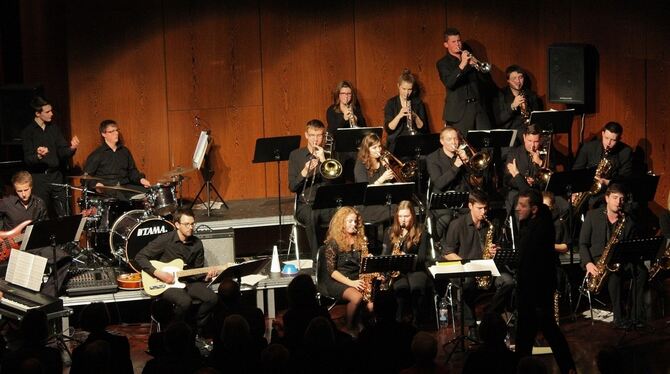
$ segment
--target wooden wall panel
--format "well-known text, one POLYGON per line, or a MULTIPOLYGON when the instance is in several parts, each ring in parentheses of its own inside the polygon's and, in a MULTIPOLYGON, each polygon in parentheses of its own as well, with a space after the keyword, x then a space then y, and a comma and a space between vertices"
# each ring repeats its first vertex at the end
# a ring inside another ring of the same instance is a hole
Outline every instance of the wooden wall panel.
MULTIPOLYGON (((327 107, 331 102, 331 91, 340 80, 351 80, 355 86, 355 55, 353 32, 354 31, 352 1, 334 1, 305 3, 279 2, 266 0, 261 2, 261 43, 263 66, 263 103, 264 137, 301 134, 307 121, 314 118, 326 121, 325 115, 327 107)), ((277 179, 276 166, 267 164, 266 175, 268 181, 266 196, 276 196, 275 184, 277 179)), ((287 166, 285 161, 281 166, 282 195, 288 195, 287 166)))
POLYGON ((159 1, 98 3, 94 4, 84 1, 69 3, 68 32, 68 57, 70 96, 72 111, 72 131, 80 137, 82 144, 75 157, 75 163, 82 165, 86 157, 99 143, 98 125, 104 119, 111 118, 118 122, 124 141, 132 152, 139 169, 145 172, 150 181, 155 181, 168 167, 168 149, 162 21, 159 1))
POLYGON ((442 2, 437 0, 422 0, 414 3, 410 13, 404 3, 361 2, 356 4, 356 73, 359 95, 368 123, 378 126, 384 126, 384 107, 388 99, 398 94, 397 79, 405 68, 409 68, 415 76, 422 90, 422 99, 426 104, 432 129, 437 132, 441 127, 442 104, 444 97, 444 88, 439 79, 435 65, 436 61, 443 55, 442 38, 445 23, 444 12, 440 12, 442 2), (383 15, 379 11, 380 7, 384 8, 383 15))

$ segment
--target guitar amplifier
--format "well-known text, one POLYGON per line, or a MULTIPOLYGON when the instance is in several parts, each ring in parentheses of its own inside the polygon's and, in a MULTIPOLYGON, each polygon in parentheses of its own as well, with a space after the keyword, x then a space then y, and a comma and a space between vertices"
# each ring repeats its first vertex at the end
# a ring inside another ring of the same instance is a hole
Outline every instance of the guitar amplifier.
POLYGON ((231 228, 212 230, 202 226, 198 226, 194 235, 203 241, 205 260, 205 266, 220 265, 235 262, 234 235, 234 230, 231 228))

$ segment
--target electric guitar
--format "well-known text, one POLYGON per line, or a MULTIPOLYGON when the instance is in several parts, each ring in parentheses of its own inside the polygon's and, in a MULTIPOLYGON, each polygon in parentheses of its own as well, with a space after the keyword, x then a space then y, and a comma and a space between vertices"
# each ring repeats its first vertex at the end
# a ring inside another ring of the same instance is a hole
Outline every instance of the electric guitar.
POLYGON ((186 284, 178 281, 180 277, 186 277, 195 275, 206 274, 212 270, 223 271, 230 265, 223 265, 183 270, 184 264, 183 260, 179 259, 176 259, 166 263, 155 260, 150 261, 155 268, 161 271, 173 274, 174 278, 174 282, 170 284, 164 282, 143 270, 141 274, 144 292, 151 296, 157 296, 171 288, 184 288, 186 284))
POLYGON ((12 249, 19 249, 20 247, 19 243, 23 240, 23 236, 22 232, 26 226, 33 222, 30 220, 26 220, 11 230, 4 232, 0 231, 0 263, 5 261, 9 258, 12 249))

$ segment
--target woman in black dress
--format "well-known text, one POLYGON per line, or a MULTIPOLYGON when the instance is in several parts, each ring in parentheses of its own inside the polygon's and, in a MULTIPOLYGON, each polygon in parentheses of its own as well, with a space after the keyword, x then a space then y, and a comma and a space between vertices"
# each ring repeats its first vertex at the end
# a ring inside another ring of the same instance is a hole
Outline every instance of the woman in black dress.
POLYGON ((398 94, 387 101, 384 110, 384 128, 387 134, 387 147, 392 153, 395 152, 395 145, 398 137, 419 134, 429 134, 430 132, 426 110, 423 102, 416 93, 416 80, 409 70, 405 69, 399 77, 397 82, 398 94))
POLYGON ((366 122, 357 99, 356 93, 352 84, 347 81, 340 81, 333 91, 333 103, 327 109, 326 115, 328 126, 328 132, 333 133, 339 128, 360 127, 366 127, 366 122))

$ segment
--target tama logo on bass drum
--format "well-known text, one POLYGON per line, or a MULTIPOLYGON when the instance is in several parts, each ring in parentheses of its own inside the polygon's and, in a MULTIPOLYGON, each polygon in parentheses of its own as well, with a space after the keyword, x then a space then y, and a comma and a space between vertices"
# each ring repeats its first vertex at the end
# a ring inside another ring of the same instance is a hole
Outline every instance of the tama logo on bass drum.
POLYGON ((168 231, 166 226, 152 226, 154 227, 139 228, 137 232, 137 236, 142 236, 155 235, 165 233, 169 232, 168 231))

